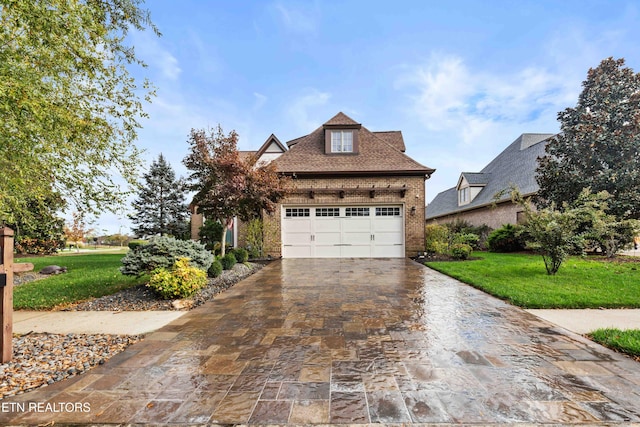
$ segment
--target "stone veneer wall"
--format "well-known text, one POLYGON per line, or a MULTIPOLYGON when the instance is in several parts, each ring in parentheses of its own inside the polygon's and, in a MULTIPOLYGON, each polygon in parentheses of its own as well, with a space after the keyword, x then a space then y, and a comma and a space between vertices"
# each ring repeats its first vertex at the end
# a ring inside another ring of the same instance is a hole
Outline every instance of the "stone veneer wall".
POLYGON ((404 204, 405 228, 405 253, 407 257, 414 256, 420 251, 424 251, 425 178, 418 176, 408 176, 406 177, 377 177, 298 179, 293 181, 295 187, 300 188, 334 189, 345 188, 344 198, 340 198, 337 191, 329 193, 322 193, 316 192, 314 198, 310 198, 308 193, 302 194, 292 194, 279 203, 274 213, 270 215, 264 214, 265 242, 265 252, 274 257, 281 257, 281 207, 285 205, 308 206, 332 206, 394 204, 404 204), (370 189, 373 185, 378 190, 372 199, 368 192, 348 192, 350 188, 370 189), (403 198, 398 191, 388 192, 383 191, 389 186, 394 187, 400 187, 406 184, 406 192, 403 198), (411 209, 415 206, 416 210, 412 214, 411 209))
POLYGON ((505 224, 517 224, 518 213, 524 211, 521 207, 509 201, 501 203, 494 207, 488 206, 483 207, 468 211, 461 212, 432 219, 426 221, 426 224, 441 224, 453 222, 458 219, 463 220, 475 226, 480 226, 485 224, 494 229, 499 228, 505 224))

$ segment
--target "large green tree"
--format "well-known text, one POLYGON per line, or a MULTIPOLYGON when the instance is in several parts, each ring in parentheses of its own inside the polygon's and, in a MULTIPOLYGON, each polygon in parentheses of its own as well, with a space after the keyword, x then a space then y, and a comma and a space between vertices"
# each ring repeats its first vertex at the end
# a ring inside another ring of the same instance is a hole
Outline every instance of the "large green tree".
MULTIPOLYGON (((208 131, 192 129, 188 142, 190 146, 190 152, 182 162, 191 172, 189 179, 189 189, 195 192, 193 202, 205 218, 216 221, 224 225, 230 225, 234 217, 247 221, 260 215, 262 211, 273 212, 277 202, 285 195, 287 179, 278 174, 273 164, 256 164, 256 158, 246 160, 241 158, 237 149, 238 134, 234 131, 225 136, 220 124, 216 129, 208 131)), ((220 238, 221 246, 221 256, 225 255, 225 237, 226 228, 222 227, 220 238)))
POLYGON ((640 74, 625 66, 625 60, 609 58, 602 61, 598 67, 589 70, 576 106, 560 112, 557 117, 561 124, 561 132, 550 141, 546 148, 546 156, 539 159, 536 179, 540 187, 537 204, 541 207, 548 206, 552 203, 558 206, 577 200, 583 188, 590 188, 592 192, 607 191, 611 196, 608 202, 610 213, 621 219, 640 218, 640 74))
POLYGON ((132 230, 136 236, 141 238, 159 235, 164 236, 171 236, 179 238, 186 234, 188 223, 188 208, 186 204, 185 185, 181 179, 176 179, 175 172, 162 154, 150 166, 149 172, 144 175, 144 182, 141 186, 137 199, 133 203, 134 213, 128 216, 135 225, 132 230))
POLYGON ((64 225, 64 220, 59 216, 65 205, 64 200, 56 193, 42 199, 35 198, 31 198, 26 201, 28 212, 25 219, 22 215, 16 217, 16 221, 8 225, 15 231, 15 248, 18 253, 25 254, 55 254, 59 250, 63 249, 65 244, 64 225))
POLYGON ((154 94, 147 81, 137 82, 129 72, 130 65, 144 65, 125 41, 130 29, 143 30, 148 27, 159 34, 151 22, 147 11, 140 8, 142 0, 0 0, 0 148, 0 221, 11 223, 28 209, 28 201, 34 198, 42 200, 57 192, 74 203, 77 209, 92 212, 115 208, 124 201, 127 188, 112 177, 119 175, 129 184, 135 183, 135 172, 140 162, 134 143, 140 118, 145 116, 142 103, 154 94))

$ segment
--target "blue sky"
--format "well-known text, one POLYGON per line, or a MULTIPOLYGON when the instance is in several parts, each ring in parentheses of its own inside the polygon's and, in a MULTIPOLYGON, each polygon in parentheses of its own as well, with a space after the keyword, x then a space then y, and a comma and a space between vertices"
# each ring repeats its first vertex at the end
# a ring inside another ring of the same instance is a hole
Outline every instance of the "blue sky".
MULTIPOLYGON (((130 41, 149 68, 132 70, 136 77, 148 77, 156 85, 158 96, 146 108, 151 118, 144 121, 137 145, 144 150, 147 164, 163 152, 179 176, 188 173, 180 162, 187 153, 187 139, 190 129, 220 126, 227 132, 235 128, 240 137, 240 150, 257 149, 272 132, 283 142, 309 133, 341 110, 371 130, 402 130, 409 155, 437 171, 427 183, 427 202, 456 182, 461 171, 478 171, 523 132, 558 132, 557 112, 575 105, 588 69, 607 57, 624 57, 631 68, 640 72, 640 1, 452 1, 245 1, 149 0, 146 5, 163 36, 157 39, 151 32, 131 33, 130 41)), ((99 230, 128 232, 129 223, 125 215, 103 215, 94 226, 99 230)))

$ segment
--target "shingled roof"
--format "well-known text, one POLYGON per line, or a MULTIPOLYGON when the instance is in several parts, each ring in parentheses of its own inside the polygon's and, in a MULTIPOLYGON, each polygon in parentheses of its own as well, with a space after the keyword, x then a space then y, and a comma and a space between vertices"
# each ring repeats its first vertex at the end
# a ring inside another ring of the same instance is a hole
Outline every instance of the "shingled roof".
MULTIPOLYGON (((478 194, 470 203, 459 206, 457 187, 453 187, 438 194, 426 208, 426 219, 433 219, 443 216, 474 209, 492 204, 497 193, 507 190, 514 185, 524 195, 531 195, 538 191, 539 187, 535 179, 535 171, 537 167, 537 158, 545 155, 545 147, 553 134, 523 134, 519 137, 478 173, 463 172, 459 181, 464 177, 470 185, 484 186, 478 194)), ((510 194, 504 194, 497 202, 509 201, 510 194)))
POLYGON ((334 175, 394 174, 399 175, 421 175, 430 176, 434 169, 424 166, 403 153, 404 149, 404 142, 400 131, 378 132, 372 132, 341 112, 308 135, 286 142, 290 149, 274 161, 276 168, 283 173, 334 175), (359 149, 357 153, 340 154, 325 154, 325 126, 333 128, 341 126, 349 126, 357 130, 359 141, 359 149))

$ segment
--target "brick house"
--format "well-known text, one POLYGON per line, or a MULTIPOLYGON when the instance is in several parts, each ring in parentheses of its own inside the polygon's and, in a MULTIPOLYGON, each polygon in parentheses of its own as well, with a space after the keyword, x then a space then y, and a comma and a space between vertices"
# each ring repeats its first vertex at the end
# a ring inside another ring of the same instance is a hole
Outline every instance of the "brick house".
POLYGON ((446 223, 461 219, 476 227, 485 224, 495 229, 505 224, 515 224, 520 222, 522 208, 512 203, 508 191, 512 187, 517 187, 523 196, 532 196, 540 189, 535 178, 538 157, 545 156, 545 147, 553 134, 526 133, 520 136, 479 172, 461 172, 456 186, 439 193, 426 208, 426 223, 446 223), (495 195, 504 192, 496 202, 495 195))
MULTIPOLYGON (((342 113, 338 114, 309 134, 287 142, 287 150, 273 134, 255 154, 259 161, 273 161, 279 172, 292 178, 292 191, 278 204, 274 214, 263 214, 265 252, 272 257, 297 258, 400 257, 413 256, 424 249, 425 182, 435 170, 420 164, 406 155, 403 137, 401 131, 372 132, 342 113)), ((243 223, 234 224, 235 243, 244 246, 243 223)), ((197 232, 204 221, 200 215, 192 214, 192 237, 197 239, 197 232)))
POLYGON ((424 249, 424 226, 425 182, 435 170, 420 164, 406 155, 404 141, 400 131, 372 132, 342 113, 338 114, 309 134, 288 142, 288 150, 273 161, 278 171, 292 178, 292 189, 286 198, 279 203, 274 214, 264 216, 265 246, 268 253, 275 257, 293 258, 352 257, 398 257, 413 256, 424 249))

